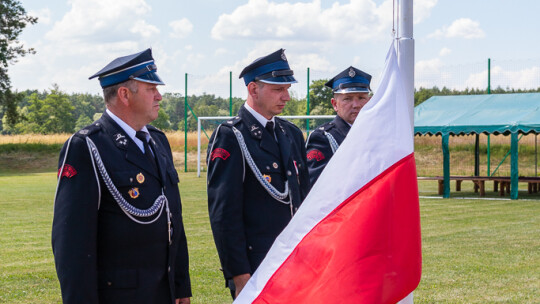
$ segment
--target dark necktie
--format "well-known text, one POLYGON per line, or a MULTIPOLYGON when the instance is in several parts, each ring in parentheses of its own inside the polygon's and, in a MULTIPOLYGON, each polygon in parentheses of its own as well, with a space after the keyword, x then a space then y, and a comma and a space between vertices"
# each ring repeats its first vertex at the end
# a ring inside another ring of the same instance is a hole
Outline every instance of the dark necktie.
POLYGON ((265 127, 265 128, 271 135, 274 140, 276 140, 276 138, 274 128, 274 123, 272 121, 268 121, 265 127))
POLYGON ((157 166, 155 158, 152 154, 150 147, 146 138, 146 133, 143 131, 137 131, 136 133, 136 137, 142 141, 144 146, 145 153, 144 153, 147 159, 150 163, 156 172, 157 172, 157 166))

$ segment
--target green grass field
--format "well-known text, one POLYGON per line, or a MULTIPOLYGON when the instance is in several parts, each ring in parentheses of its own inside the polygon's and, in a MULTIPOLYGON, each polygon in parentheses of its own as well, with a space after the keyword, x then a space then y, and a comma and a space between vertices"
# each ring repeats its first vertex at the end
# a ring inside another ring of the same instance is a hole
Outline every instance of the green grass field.
MULTIPOLYGON (((489 199, 457 199, 421 198, 422 237, 423 243, 423 279, 415 292, 415 303, 540 303, 540 199, 540 194, 525 200, 516 201, 489 199)), ((50 234, 53 211, 53 199, 55 188, 55 173, 23 173, 4 172, 0 171, 0 303, 61 303, 59 286, 56 276, 50 242, 50 234)), ((190 267, 194 296, 191 303, 231 303, 230 299, 219 270, 219 264, 210 229, 206 201, 205 177, 197 178, 195 173, 180 173, 180 184, 190 255, 190 267)), ((436 193, 436 182, 420 182, 420 192, 422 196, 436 193)), ((477 197, 464 182, 462 196, 477 197)))

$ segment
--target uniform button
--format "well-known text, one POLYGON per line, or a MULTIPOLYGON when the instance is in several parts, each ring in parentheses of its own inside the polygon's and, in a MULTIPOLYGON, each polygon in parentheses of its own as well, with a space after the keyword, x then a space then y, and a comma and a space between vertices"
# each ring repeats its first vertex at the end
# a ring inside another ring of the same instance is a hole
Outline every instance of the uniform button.
POLYGON ((293 175, 292 174, 292 173, 289 169, 287 172, 288 177, 289 176, 293 175))
POLYGON ((248 246, 248 250, 253 250, 252 246, 248 246))
POLYGON ((163 189, 166 190, 166 186, 164 186, 163 189))
POLYGON ((109 286, 112 286, 112 282, 108 281, 110 282, 107 282, 108 287, 109 286))
POLYGON ((130 178, 130 182, 133 182, 133 178, 130 178))
POLYGON ((269 170, 270 170, 270 166, 267 166, 266 169, 269 170))
POLYGON ((295 207, 294 210, 297 211, 298 209, 298 207, 295 207))
POLYGON ((275 162, 274 161, 273 165, 272 165, 274 169, 277 169, 278 168, 278 164, 275 162))
POLYGON ((168 268, 168 272, 172 271, 171 270, 170 265, 168 268))

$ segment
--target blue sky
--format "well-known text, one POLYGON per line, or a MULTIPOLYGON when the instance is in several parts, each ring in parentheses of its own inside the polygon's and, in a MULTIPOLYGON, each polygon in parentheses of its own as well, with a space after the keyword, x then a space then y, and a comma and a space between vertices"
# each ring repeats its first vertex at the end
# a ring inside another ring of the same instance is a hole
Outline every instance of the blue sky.
MULTIPOLYGON (((188 72, 189 94, 208 93, 224 96, 229 95, 229 70, 233 76, 233 96, 245 97, 244 84, 237 77, 242 68, 255 59, 281 48, 286 49, 287 58, 299 81, 290 89, 297 97, 305 96, 307 67, 311 70, 310 79, 330 78, 351 65, 374 75, 373 86, 377 87, 378 75, 383 67, 385 55, 391 42, 392 16, 392 1, 370 0, 312 1, 272 0, 201 0, 197 1, 149 0, 21 0, 28 13, 39 17, 38 24, 28 27, 20 37, 26 46, 35 48, 38 54, 23 58, 9 69, 13 87, 19 90, 30 89, 50 89, 55 82, 62 91, 100 93, 99 82, 87 78, 116 57, 133 53, 152 47, 160 75, 167 84, 160 91, 184 93, 184 75, 188 72)), ((414 0, 415 86, 441 85, 443 78, 451 87, 483 87, 487 86, 487 58, 492 58, 492 79, 503 79, 499 85, 520 88, 540 88, 540 37, 538 39, 540 0, 519 0, 511 2, 499 0, 414 0)))

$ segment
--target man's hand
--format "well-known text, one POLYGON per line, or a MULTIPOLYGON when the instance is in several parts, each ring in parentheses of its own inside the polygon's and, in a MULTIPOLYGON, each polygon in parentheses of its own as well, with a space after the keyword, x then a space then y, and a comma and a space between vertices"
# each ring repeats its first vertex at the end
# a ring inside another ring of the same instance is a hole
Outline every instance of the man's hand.
POLYGON ((246 284, 247 282, 250 278, 250 274, 243 274, 241 275, 240 275, 233 277, 233 280, 236 288, 236 292, 235 297, 238 297, 239 294, 246 284))
POLYGON ((175 302, 177 304, 190 304, 190 299, 189 297, 187 298, 177 298, 175 302))

